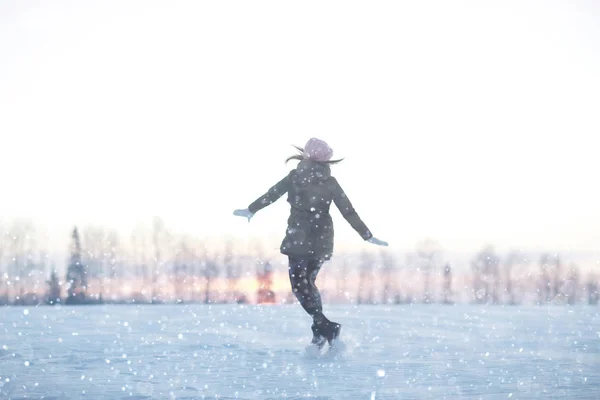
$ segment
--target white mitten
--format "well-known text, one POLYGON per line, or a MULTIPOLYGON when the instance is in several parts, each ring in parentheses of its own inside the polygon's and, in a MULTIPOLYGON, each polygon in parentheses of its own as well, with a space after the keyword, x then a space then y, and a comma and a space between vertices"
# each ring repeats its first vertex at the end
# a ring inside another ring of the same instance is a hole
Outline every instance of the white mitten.
POLYGON ((368 238, 368 243, 369 242, 376 245, 383 246, 388 246, 388 243, 384 241, 378 239, 374 237, 373 237, 369 239, 368 238))
POLYGON ((247 209, 237 209, 232 213, 236 216, 245 217, 249 220, 247 221, 250 222, 250 220, 253 216, 254 214, 247 209))

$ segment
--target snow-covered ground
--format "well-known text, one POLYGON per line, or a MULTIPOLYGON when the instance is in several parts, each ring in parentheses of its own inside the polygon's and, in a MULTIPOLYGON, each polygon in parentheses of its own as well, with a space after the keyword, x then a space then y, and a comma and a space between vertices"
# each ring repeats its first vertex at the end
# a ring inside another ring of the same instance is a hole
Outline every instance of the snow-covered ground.
POLYGON ((298 305, 247 306, 231 305, 190 305, 116 306, 101 306, 14 308, 0 308, 0 399, 44 398, 49 399, 195 399, 210 398, 271 399, 290 398, 349 399, 468 398, 502 399, 547 398, 600 398, 600 308, 587 306, 514 307, 457 305, 347 306, 326 306, 330 318, 343 324, 342 335, 345 350, 334 357, 314 358, 304 350, 311 337, 309 319, 298 305))

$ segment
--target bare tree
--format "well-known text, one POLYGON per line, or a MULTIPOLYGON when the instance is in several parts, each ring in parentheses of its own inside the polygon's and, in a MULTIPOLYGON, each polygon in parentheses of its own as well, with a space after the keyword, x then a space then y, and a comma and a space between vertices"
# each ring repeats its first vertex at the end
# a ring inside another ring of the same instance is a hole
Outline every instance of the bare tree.
POLYGON ((219 273, 219 266, 215 256, 209 252, 205 244, 203 242, 202 270, 202 274, 205 280, 205 292, 204 303, 206 304, 211 303, 213 297, 211 292, 212 286, 213 281, 218 277, 219 273))
POLYGON ((551 275, 550 271, 552 267, 551 264, 550 255, 546 253, 541 255, 539 265, 540 263, 540 270, 538 284, 538 304, 546 304, 550 302, 552 297, 552 286, 551 275))
POLYGON ((344 257, 339 263, 336 263, 336 288, 337 298, 343 302, 347 295, 348 277, 350 270, 350 264, 348 260, 344 257))
POLYGON ((107 246, 107 233, 105 229, 99 226, 87 226, 83 229, 82 236, 83 249, 82 254, 83 263, 86 265, 89 289, 87 295, 96 300, 103 299, 105 278, 108 251, 107 246))
MULTIPOLYGON (((34 263, 34 270, 32 275, 34 299, 37 305, 38 304, 42 303, 44 298, 45 290, 46 277, 48 276, 49 268, 48 269, 49 262, 47 249, 46 251, 41 249, 37 251, 37 258, 34 263)), ((39 242, 37 247, 39 248, 39 242)))
POLYGON ((559 254, 554 254, 550 257, 553 262, 552 275, 552 288, 553 286, 552 294, 555 299, 559 296, 563 296, 561 289, 563 285, 562 274, 561 275, 562 269, 561 260, 559 254))
POLYGON ((563 287, 563 291, 567 297, 567 302, 569 305, 573 305, 577 303, 578 289, 580 277, 579 268, 573 263, 570 265, 568 277, 563 287))
POLYGON ((130 260, 133 268, 133 273, 134 279, 137 284, 135 288, 134 299, 137 302, 146 302, 151 295, 151 276, 148 258, 151 258, 149 251, 151 250, 149 243, 150 241, 147 228, 140 224, 135 227, 131 233, 130 237, 131 241, 132 249, 130 260))
POLYGON ((476 257, 471 261, 472 283, 473 299, 475 303, 483 303, 487 300, 484 298, 486 291, 483 269, 479 259, 476 257))
POLYGON ((60 304, 61 300, 61 288, 57 273, 54 268, 51 274, 50 278, 47 282, 48 287, 45 302, 50 305, 60 304))
POLYGON ((156 216, 153 220, 153 236, 154 258, 152 273, 152 303, 161 302, 159 299, 158 283, 163 263, 164 249, 168 244, 170 236, 166 230, 165 223, 160 217, 156 216))
POLYGON ((241 276, 241 264, 234 257, 234 251, 233 242, 229 237, 226 241, 226 243, 223 260, 224 264, 227 283, 227 301, 233 303, 237 303, 239 299, 238 287, 238 283, 241 276))
POLYGON ((404 294, 404 298, 402 302, 410 304, 414 303, 417 296, 416 282, 415 277, 415 272, 420 272, 418 261, 418 257, 415 253, 409 252, 405 254, 405 263, 403 284, 401 289, 404 294))
POLYGON ((32 272, 35 268, 34 255, 35 240, 33 236, 34 232, 33 224, 27 219, 16 219, 13 222, 10 234, 11 239, 12 267, 12 274, 8 274, 15 291, 13 295, 15 304, 25 304, 27 291, 31 283, 30 279, 32 272))
POLYGON ((519 257, 515 262, 511 269, 511 276, 513 279, 513 291, 515 295, 515 301, 519 304, 526 302, 531 299, 531 295, 535 297, 539 295, 538 290, 538 277, 536 263, 531 257, 521 251, 519 257))
POLYGON ((496 255, 492 246, 488 245, 483 248, 479 253, 477 253, 471 264, 473 272, 475 275, 474 279, 475 301, 478 303, 498 303, 499 271, 500 258, 496 255))
POLYGON ((359 268, 359 278, 358 283, 357 304, 374 304, 373 278, 374 262, 372 255, 363 250, 361 257, 359 268))
POLYGON ((588 305, 598 305, 600 298, 600 289, 599 289, 597 277, 595 273, 590 273, 586 284, 586 288, 588 299, 588 305))
POLYGON ((125 249, 121 239, 117 231, 112 229, 107 232, 106 255, 107 264, 105 264, 107 269, 106 275, 110 276, 109 284, 111 288, 111 298, 116 299, 121 295, 120 290, 122 286, 123 273, 125 261, 125 249), (115 293, 115 285, 117 288, 117 293, 115 293))
POLYGON ((431 275, 435 273, 437 260, 441 253, 441 247, 438 242, 430 238, 427 238, 417 243, 416 248, 416 252, 419 258, 419 270, 423 273, 424 277, 423 300, 424 303, 431 303, 433 300, 433 295, 431 291, 431 275))
POLYGON ((162 263, 161 252, 161 248, 160 243, 161 235, 164 229, 164 223, 160 217, 156 216, 153 220, 153 235, 154 255, 154 259, 152 271, 152 280, 151 299, 153 303, 157 301, 157 282, 161 264, 162 263))
POLYGON ((454 302, 451 300, 452 288, 452 269, 449 263, 446 263, 444 270, 443 288, 442 295, 443 300, 442 300, 444 304, 451 304, 454 302))
POLYGON ((201 289, 199 283, 203 278, 203 271, 204 265, 203 261, 204 253, 204 247, 200 241, 196 238, 191 238, 189 244, 190 248, 189 252, 188 269, 188 277, 190 281, 188 291, 189 289, 189 297, 192 302, 200 302, 201 289))
POLYGON ((176 302, 181 302, 185 301, 186 288, 192 287, 191 282, 193 278, 190 274, 192 269, 193 255, 191 247, 191 238, 183 236, 180 241, 179 247, 176 251, 175 259, 173 265, 174 291, 175 289, 176 302))
POLYGON ((382 304, 390 304, 394 302, 398 294, 398 291, 395 274, 397 266, 395 258, 387 251, 383 250, 380 252, 382 263, 382 277, 383 281, 382 304))
POLYGON ((500 284, 501 280, 500 273, 500 258, 494 254, 494 258, 490 259, 489 270, 489 276, 492 280, 492 293, 491 298, 492 304, 498 304, 500 301, 500 284))
POLYGON ((9 304, 9 287, 7 283, 9 279, 9 271, 5 269, 6 265, 4 261, 6 250, 9 244, 8 236, 8 232, 6 229, 2 220, 0 220, 0 305, 4 305, 9 304))
POLYGON ((504 261, 503 266, 503 276, 505 284, 505 292, 507 299, 507 303, 511 305, 517 304, 517 295, 515 292, 515 288, 514 279, 512 275, 512 271, 515 265, 518 265, 523 258, 523 256, 521 252, 515 250, 510 252, 509 252, 504 261))

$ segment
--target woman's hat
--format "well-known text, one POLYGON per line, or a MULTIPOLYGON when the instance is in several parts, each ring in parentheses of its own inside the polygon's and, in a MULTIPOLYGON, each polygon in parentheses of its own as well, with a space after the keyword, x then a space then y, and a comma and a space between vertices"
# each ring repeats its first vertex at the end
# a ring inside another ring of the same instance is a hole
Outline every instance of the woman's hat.
POLYGON ((329 161, 333 155, 333 151, 329 145, 324 141, 314 137, 309 139, 304 147, 303 152, 304 157, 313 160, 323 162, 329 161))

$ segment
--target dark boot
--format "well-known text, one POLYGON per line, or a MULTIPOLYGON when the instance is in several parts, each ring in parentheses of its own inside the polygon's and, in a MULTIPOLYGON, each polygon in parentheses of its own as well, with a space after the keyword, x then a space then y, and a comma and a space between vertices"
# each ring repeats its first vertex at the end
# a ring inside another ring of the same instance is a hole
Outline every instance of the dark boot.
POLYGON ((322 314, 314 319, 313 328, 313 333, 318 332, 318 334, 326 339, 330 346, 332 345, 332 341, 338 338, 340 334, 341 328, 341 324, 334 322, 330 321, 325 317, 322 314))
POLYGON ((313 334, 313 340, 312 338, 311 344, 316 346, 320 349, 325 345, 326 339, 319 331, 317 325, 313 323, 311 327, 313 334))
POLYGON ((341 324, 329 321, 324 325, 323 325, 321 330, 320 331, 322 334, 326 339, 330 346, 332 345, 332 341, 338 338, 340 334, 341 328, 341 324))

